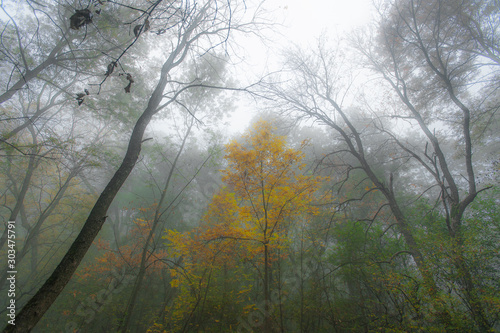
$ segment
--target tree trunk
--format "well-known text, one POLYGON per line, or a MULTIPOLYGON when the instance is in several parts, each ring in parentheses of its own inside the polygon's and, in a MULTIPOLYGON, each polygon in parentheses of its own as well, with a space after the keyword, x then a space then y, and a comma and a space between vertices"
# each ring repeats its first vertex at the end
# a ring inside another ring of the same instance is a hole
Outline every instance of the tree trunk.
MULTIPOLYGON (((36 161, 36 147, 31 148, 31 154, 29 160, 28 167, 22 184, 21 189, 16 195, 16 204, 12 210, 8 221, 15 221, 20 211, 27 193, 34 171, 38 165, 38 161, 36 161)), ((6 226, 2 235, 0 239, 0 249, 4 248, 7 238, 7 233, 8 229, 6 226)))
MULTIPOLYGON (((179 38, 176 45, 162 66, 160 77, 158 83, 149 100, 146 108, 137 121, 131 134, 126 154, 120 166, 105 188, 101 193, 89 215, 81 231, 53 273, 40 289, 28 302, 16 317, 16 325, 7 325, 3 332, 30 332, 53 303, 69 281, 105 222, 107 211, 121 187, 132 171, 138 159, 142 146, 144 132, 152 118, 159 110, 159 105, 163 98, 163 94, 168 81, 168 76, 171 70, 180 64, 185 58, 193 40, 190 40, 192 33, 204 17, 207 7, 203 7, 179 38)), ((180 89, 170 100, 171 103, 184 89, 180 89)), ((198 34, 194 39, 201 38, 198 34)))
MULTIPOLYGON (((18 266, 28 252, 28 250, 32 249, 32 245, 37 243, 37 239, 39 235, 40 230, 46 220, 51 214, 58 205, 64 194, 69 187, 70 183, 73 178, 77 176, 81 169, 81 165, 76 165, 71 171, 64 183, 58 191, 54 198, 50 203, 44 210, 39 217, 37 221, 32 227, 30 225, 29 233, 27 236, 23 246, 21 250, 17 251, 16 258, 16 264, 18 266)), ((8 270, 6 265, 4 272, 0 278, 0 289, 2 288, 7 280, 8 270)))
POLYGON ((155 214, 153 223, 142 251, 141 260, 138 276, 135 281, 132 293, 129 299, 125 314, 125 318, 117 331, 120 332, 127 333, 130 324, 130 320, 135 306, 136 301, 146 270, 146 263, 150 256, 148 256, 148 251, 150 243, 159 224, 162 213, 161 212, 172 177, 177 166, 177 163, 180 157, 190 133, 193 125, 194 125, 194 117, 190 124, 177 154, 173 162, 168 175, 158 204, 155 210, 155 214))
POLYGON ((266 333, 271 332, 271 317, 270 310, 271 312, 270 302, 269 271, 269 258, 268 260, 269 253, 268 244, 266 239, 264 246, 264 279, 263 283, 264 293, 264 321, 263 332, 266 333))
POLYGON ((119 190, 133 169, 141 151, 143 135, 162 98, 163 92, 167 82, 167 71, 162 71, 162 75, 146 109, 137 121, 130 138, 126 154, 120 166, 97 200, 81 231, 53 273, 36 294, 29 300, 16 317, 16 325, 8 325, 3 332, 30 332, 53 303, 69 281, 106 220, 106 214, 108 209, 119 190))

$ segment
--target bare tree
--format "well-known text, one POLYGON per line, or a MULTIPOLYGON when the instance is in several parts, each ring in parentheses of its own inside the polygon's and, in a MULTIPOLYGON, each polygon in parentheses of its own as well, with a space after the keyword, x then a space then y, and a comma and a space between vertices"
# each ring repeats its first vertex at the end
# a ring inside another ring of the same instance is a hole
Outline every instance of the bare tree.
MULTIPOLYGON (((366 61, 364 65, 382 78, 378 87, 388 86, 390 90, 383 90, 379 111, 374 103, 361 106, 361 116, 344 105, 348 102, 361 102, 363 94, 351 88, 353 72, 345 66, 351 63, 344 52, 330 50, 321 44, 315 52, 293 52, 288 58, 289 74, 283 75, 280 84, 274 84, 270 88, 283 110, 287 110, 300 117, 311 118, 331 128, 338 136, 339 147, 336 151, 337 156, 350 155, 350 161, 344 158, 347 176, 352 170, 360 169, 383 195, 397 223, 398 228, 409 249, 394 256, 409 253, 419 271, 437 317, 444 326, 451 324, 450 311, 441 297, 442 290, 433 272, 429 270, 426 258, 412 228, 411 221, 405 213, 396 186, 401 186, 404 180, 394 168, 376 164, 370 156, 376 148, 372 145, 376 135, 384 139, 384 145, 391 144, 393 164, 402 166, 404 161, 426 178, 427 186, 417 197, 431 195, 441 206, 445 219, 451 246, 448 259, 457 271, 457 278, 452 282, 459 286, 458 291, 464 301, 463 305, 480 330, 487 332, 495 322, 483 303, 463 253, 464 238, 462 229, 464 213, 480 192, 489 189, 487 185, 479 187, 475 174, 474 143, 472 135, 473 120, 493 118, 500 105, 492 103, 492 96, 498 96, 494 37, 490 38, 491 45, 475 39, 480 33, 471 31, 470 24, 464 29, 465 8, 480 10, 474 5, 459 7, 448 1, 396 1, 384 3, 380 24, 373 37, 354 39, 354 45, 366 61), (411 143, 406 134, 391 129, 396 123, 419 129, 421 143, 411 143), (450 153, 447 146, 450 141, 455 143, 455 152, 450 153), (444 136, 438 133, 439 128, 450 133, 444 136), (381 173, 380 166, 386 171, 381 173)), ((485 33, 491 26, 483 26, 479 23, 474 25, 474 29, 480 29, 483 36, 498 36, 497 31, 485 33)), ((493 22, 499 11, 489 7, 489 19, 483 18, 486 22, 493 22)), ((474 11, 471 17, 478 17, 474 11)))

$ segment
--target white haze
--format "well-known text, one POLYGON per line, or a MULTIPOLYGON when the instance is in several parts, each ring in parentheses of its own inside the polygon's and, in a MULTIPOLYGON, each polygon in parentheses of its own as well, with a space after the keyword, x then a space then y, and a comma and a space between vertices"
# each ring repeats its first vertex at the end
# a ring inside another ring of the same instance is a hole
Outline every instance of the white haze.
MULTIPOLYGON (((279 62, 278 58, 281 53, 282 49, 292 44, 304 47, 312 46, 322 34, 342 34, 367 24, 370 20, 373 4, 371 0, 307 0, 267 0, 264 5, 265 10, 269 12, 277 24, 273 29, 275 33, 269 36, 270 40, 264 45, 256 39, 243 42, 245 56, 243 60, 246 65, 242 68, 250 68, 250 76, 247 69, 237 75, 241 77, 246 77, 248 81, 254 80, 268 72, 277 69, 279 62)), ((238 95, 237 99, 241 98, 238 108, 231 116, 226 132, 229 135, 244 131, 248 126, 251 119, 255 116, 257 107, 251 99, 238 95)))

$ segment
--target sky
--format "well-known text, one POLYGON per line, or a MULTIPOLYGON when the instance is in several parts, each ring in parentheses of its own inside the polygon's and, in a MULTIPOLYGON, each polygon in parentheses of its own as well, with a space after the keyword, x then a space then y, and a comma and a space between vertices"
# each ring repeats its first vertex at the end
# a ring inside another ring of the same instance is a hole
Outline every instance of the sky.
MULTIPOLYGON (((369 22, 372 8, 372 0, 265 0, 264 7, 267 15, 272 16, 277 25, 273 27, 272 32, 267 32, 271 41, 264 45, 256 38, 243 39, 239 36, 237 42, 240 46, 238 55, 244 63, 238 63, 235 75, 243 86, 245 81, 253 82, 267 73, 279 67, 281 50, 291 44, 299 45, 305 47, 315 44, 318 37, 325 33, 335 34, 345 32, 360 27, 369 22), (241 78, 247 76, 246 80, 241 78)), ((228 138, 237 136, 247 130, 252 119, 257 115, 258 107, 254 101, 242 93, 238 93, 233 95, 236 108, 227 121, 229 125, 223 125, 223 134, 228 138)), ((157 121, 154 129, 163 130, 169 127, 168 123, 157 121)), ((246 0, 247 2, 254 1, 258 2, 262 0, 246 0)))
MULTIPOLYGON (((276 48, 270 50, 256 44, 251 43, 247 50, 248 54, 247 62, 258 72, 265 72, 266 65, 275 61, 274 57, 279 53, 279 48, 291 43, 305 47, 314 43, 322 33, 342 33, 363 26, 370 21, 372 6, 372 0, 267 0, 265 7, 271 11, 276 20, 281 25, 276 29, 284 36, 275 44, 276 48)), ((228 135, 244 131, 255 114, 255 107, 247 102, 247 105, 242 105, 232 116, 227 131, 228 135)))
POLYGON ((275 3, 284 10, 286 17, 285 23, 288 27, 287 32, 290 38, 301 41, 307 41, 311 38, 316 37, 326 29, 330 31, 345 31, 368 22, 370 16, 371 0, 272 0, 271 3, 275 3))

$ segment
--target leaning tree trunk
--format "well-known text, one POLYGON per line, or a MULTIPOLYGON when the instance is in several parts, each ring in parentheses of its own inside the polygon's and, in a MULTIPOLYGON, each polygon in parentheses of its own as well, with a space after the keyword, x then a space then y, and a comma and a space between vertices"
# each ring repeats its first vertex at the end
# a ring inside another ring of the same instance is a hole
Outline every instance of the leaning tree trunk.
POLYGON ((167 75, 172 64, 179 52, 173 52, 163 67, 160 79, 150 99, 147 107, 137 121, 130 138, 126 154, 120 166, 97 200, 81 231, 61 261, 52 274, 39 290, 22 309, 16 317, 16 325, 8 325, 3 332, 29 332, 34 327, 60 294, 71 278, 105 222, 107 211, 119 190, 133 169, 141 151, 143 136, 146 128, 157 110, 162 98, 163 92, 168 81, 167 75))
MULTIPOLYGON (((213 38, 216 34, 224 38, 222 42, 226 42, 230 31, 237 28, 231 24, 232 14, 226 17, 218 15, 221 8, 217 7, 217 1, 208 1, 204 4, 196 3, 188 12, 182 12, 181 22, 177 25, 178 31, 173 33, 172 50, 162 67, 159 80, 149 100, 147 107, 137 121, 131 135, 125 156, 120 166, 98 198, 81 231, 61 261, 52 274, 39 290, 22 309, 16 317, 16 325, 7 325, 3 332, 29 332, 37 323, 49 308, 68 283, 105 222, 107 211, 121 187, 132 171, 139 157, 146 128, 154 115, 171 103, 185 90, 195 86, 200 87, 200 84, 186 85, 175 92, 171 92, 169 101, 160 107, 160 103, 164 97, 164 92, 168 82, 171 70, 183 63, 192 48, 201 48, 200 38, 205 37, 213 38), (217 17, 218 21, 210 16, 217 17)), ((158 1, 151 9, 155 7, 162 1, 158 1)), ((228 13, 233 14, 228 5, 228 13)))

